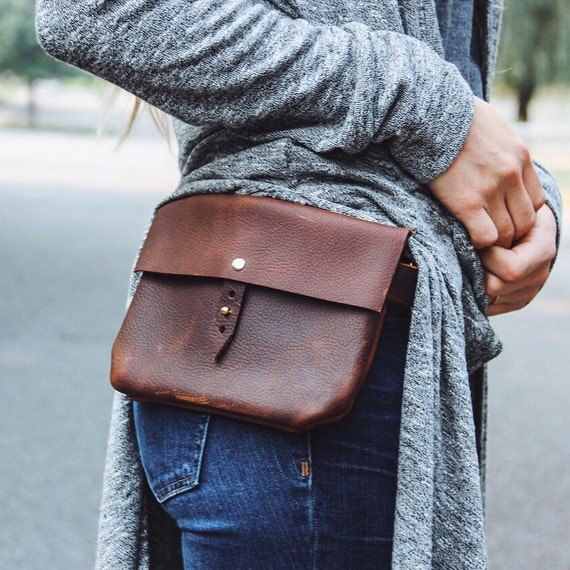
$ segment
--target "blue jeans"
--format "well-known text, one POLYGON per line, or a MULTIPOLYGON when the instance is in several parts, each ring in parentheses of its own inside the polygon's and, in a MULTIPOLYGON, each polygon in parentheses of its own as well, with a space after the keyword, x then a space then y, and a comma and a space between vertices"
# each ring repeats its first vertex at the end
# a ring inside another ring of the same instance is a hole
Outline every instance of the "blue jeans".
POLYGON ((397 462, 402 388, 409 324, 408 310, 390 306, 380 343, 371 370, 350 414, 343 420, 298 435, 222 417, 153 404, 135 404, 135 420, 142 461, 153 493, 182 531, 182 545, 185 568, 196 570, 309 570, 390 569, 397 474, 397 462))

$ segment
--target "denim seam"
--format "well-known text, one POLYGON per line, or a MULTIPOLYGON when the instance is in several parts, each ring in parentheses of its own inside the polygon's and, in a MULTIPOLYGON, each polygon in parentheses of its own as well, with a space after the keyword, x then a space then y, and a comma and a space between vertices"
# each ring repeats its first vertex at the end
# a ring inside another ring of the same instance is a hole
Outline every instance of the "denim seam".
POLYGON ((309 512, 311 531, 312 565, 313 570, 317 570, 317 545, 318 543, 316 530, 315 509, 315 503, 313 479, 315 467, 312 458, 311 432, 307 432, 306 440, 307 444, 307 453, 310 465, 309 482, 308 480, 309 488, 309 512))
MULTIPOLYGON (((195 474, 193 474, 176 480, 164 485, 156 490, 157 494, 161 494, 164 490, 170 488, 174 486, 178 489, 178 484, 186 481, 190 479, 194 479, 194 481, 196 477, 195 474)), ((195 482, 193 482, 193 485, 195 485, 195 482)))
POLYGON ((197 486, 197 482, 193 481, 193 482, 187 485, 178 486, 167 493, 163 495, 157 491, 157 495, 159 498, 159 502, 163 502, 180 492, 191 489, 197 486))

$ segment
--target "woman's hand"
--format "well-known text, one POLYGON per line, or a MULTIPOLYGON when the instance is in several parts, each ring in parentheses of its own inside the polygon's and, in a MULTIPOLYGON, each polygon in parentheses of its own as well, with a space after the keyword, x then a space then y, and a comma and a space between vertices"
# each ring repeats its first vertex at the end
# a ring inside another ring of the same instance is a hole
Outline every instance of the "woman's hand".
POLYGON ((520 309, 527 305, 537 294, 548 278, 551 264, 556 254, 556 236, 557 228, 554 216, 548 205, 543 205, 537 213, 534 226, 513 247, 509 249, 498 246, 493 246, 480 251, 481 260, 486 272, 485 280, 489 303, 487 314, 491 316, 506 313, 520 309))
POLYGON ((490 105, 475 97, 475 107, 471 128, 463 147, 456 159, 445 172, 427 184, 434 195, 466 228, 475 247, 480 249, 495 245, 509 248, 527 233, 535 224, 535 212, 544 204, 545 196, 541 182, 531 160, 527 147, 505 119, 490 105))

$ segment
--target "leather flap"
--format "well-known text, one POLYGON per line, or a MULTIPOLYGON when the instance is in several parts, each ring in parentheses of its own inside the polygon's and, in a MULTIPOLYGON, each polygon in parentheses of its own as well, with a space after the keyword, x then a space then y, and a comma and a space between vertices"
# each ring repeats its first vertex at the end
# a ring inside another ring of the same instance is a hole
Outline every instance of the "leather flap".
POLYGON ((234 195, 195 195, 166 203, 159 209, 150 229, 135 269, 159 273, 219 278, 247 283, 381 312, 394 274, 410 231, 406 228, 396 228, 285 201, 261 197, 234 195))

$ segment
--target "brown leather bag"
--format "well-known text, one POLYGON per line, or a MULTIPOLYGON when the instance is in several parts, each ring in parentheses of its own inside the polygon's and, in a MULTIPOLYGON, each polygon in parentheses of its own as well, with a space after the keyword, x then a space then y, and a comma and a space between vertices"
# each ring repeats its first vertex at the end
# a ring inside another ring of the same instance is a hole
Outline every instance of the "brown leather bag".
POLYGON ((410 230, 387 226, 271 198, 231 195, 196 195, 167 203, 158 210, 134 270, 144 272, 113 347, 111 381, 115 388, 136 400, 156 402, 231 416, 291 431, 300 431, 343 418, 348 413, 371 364, 380 334, 387 300, 410 305, 415 289, 416 269, 399 263, 410 230))

